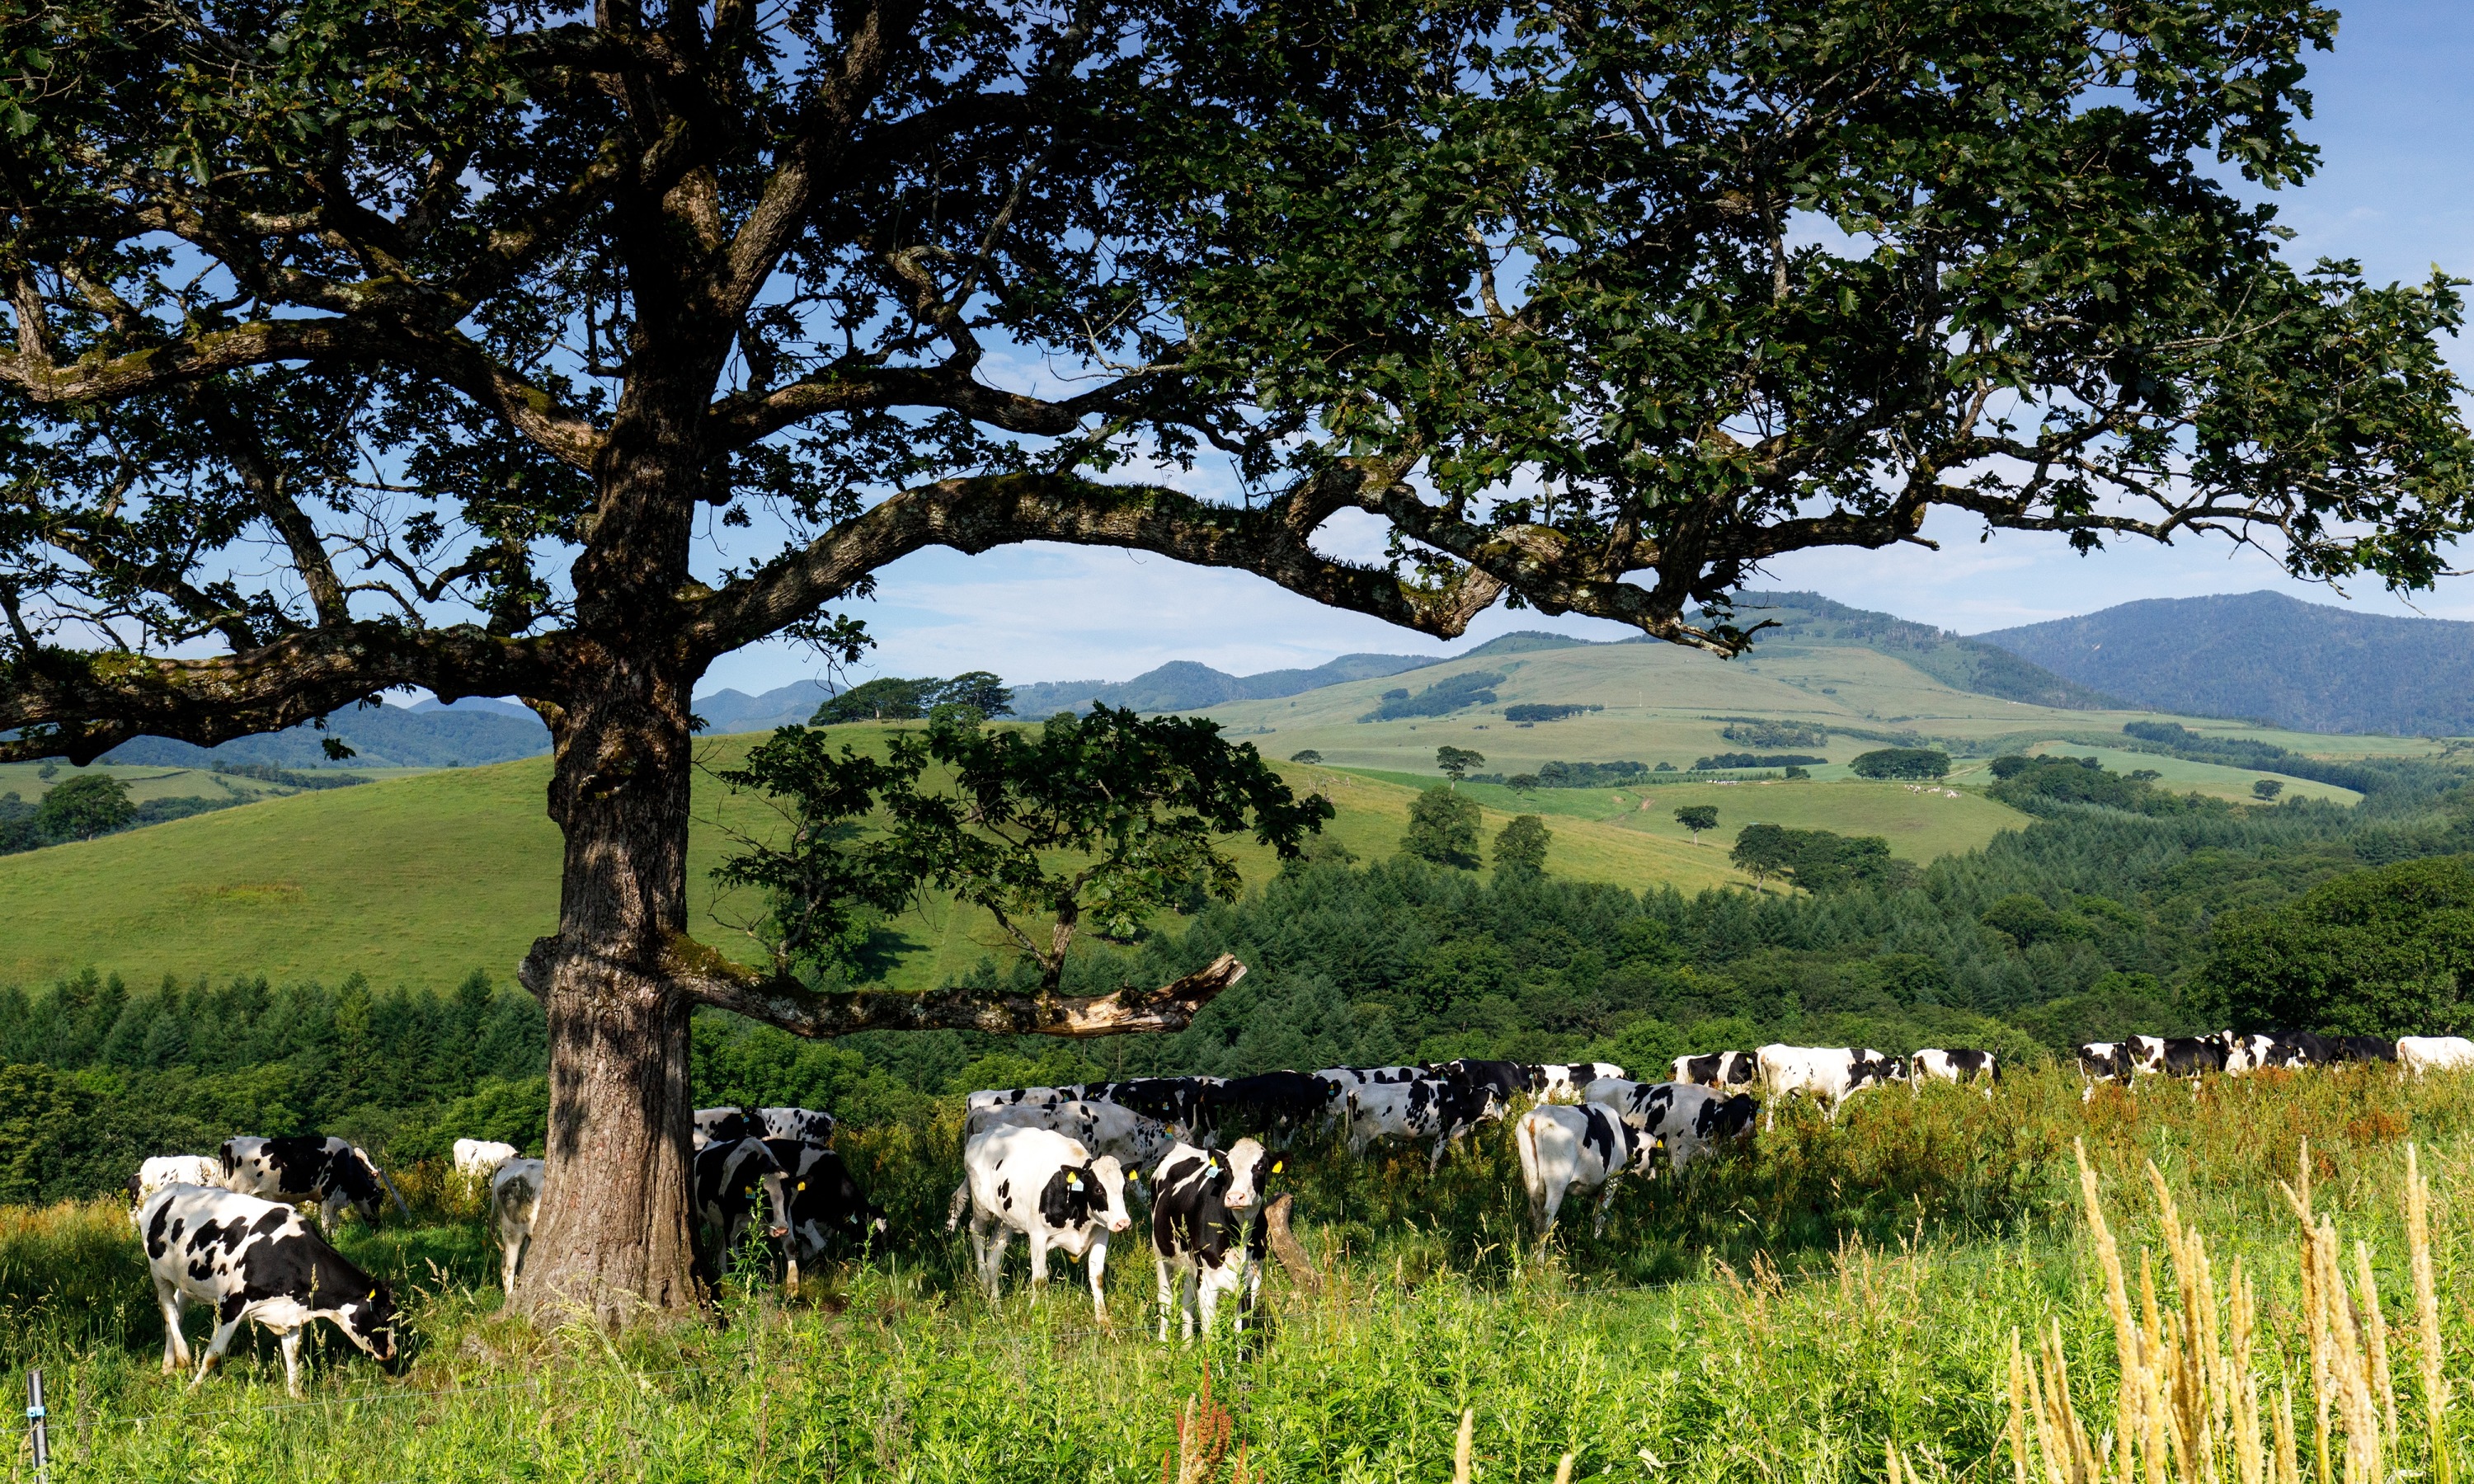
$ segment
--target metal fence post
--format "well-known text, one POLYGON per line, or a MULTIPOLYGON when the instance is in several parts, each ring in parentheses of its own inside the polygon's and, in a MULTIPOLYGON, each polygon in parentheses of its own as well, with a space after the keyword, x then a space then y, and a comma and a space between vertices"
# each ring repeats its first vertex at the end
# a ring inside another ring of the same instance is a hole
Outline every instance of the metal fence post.
POLYGON ((49 1462, 46 1409, 41 1370, 34 1368, 28 1375, 29 1398, 26 1413, 31 1434, 34 1471, 37 1484, 49 1484, 49 1462))

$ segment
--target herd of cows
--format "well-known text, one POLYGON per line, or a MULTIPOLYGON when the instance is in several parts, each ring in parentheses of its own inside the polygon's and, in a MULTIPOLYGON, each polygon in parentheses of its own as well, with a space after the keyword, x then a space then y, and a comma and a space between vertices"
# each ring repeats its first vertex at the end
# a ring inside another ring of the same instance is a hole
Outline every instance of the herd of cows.
MULTIPOLYGON (((1803 1094, 1832 1118, 1848 1097, 1872 1087, 1937 1082, 1990 1087, 2001 1071, 1991 1051, 1928 1048, 1900 1058, 1866 1048, 1773 1046, 1675 1058, 1669 1081, 1643 1084, 1611 1063, 1536 1065, 1495 1061, 1267 1072, 1243 1078, 1176 1077, 972 1092, 966 1101, 962 1181, 950 1199, 948 1232, 967 1218, 977 1275, 993 1300, 1013 1236, 1027 1239, 1034 1292, 1046 1282, 1051 1251, 1084 1261, 1098 1317, 1107 1319, 1103 1282, 1110 1239, 1130 1230, 1147 1173, 1161 1340, 1175 1313, 1185 1335, 1212 1328, 1222 1301, 1235 1295, 1241 1326, 1259 1286, 1266 1253, 1265 1181, 1284 1168, 1286 1146, 1308 1128, 1337 1129, 1353 1157, 1388 1138, 1427 1143, 1432 1171, 1456 1140, 1527 1104, 1513 1131, 1534 1227, 1542 1239, 1572 1193, 1595 1191, 1598 1232, 1624 1172, 1653 1177, 1661 1151, 1672 1175, 1750 1133, 1762 1103, 1803 1094)), ((213 1156, 149 1159, 127 1186, 166 1327, 164 1370, 190 1363, 180 1321, 189 1302, 211 1305, 217 1321, 191 1385, 203 1381, 243 1323, 258 1323, 279 1336, 289 1388, 299 1394, 299 1340, 309 1323, 323 1318, 381 1362, 397 1354, 392 1292, 329 1247, 323 1234, 349 1209, 375 1223, 386 1202, 405 1205, 370 1156, 342 1138, 232 1137, 213 1156)), ((760 1248, 794 1291, 800 1268, 838 1243, 862 1246, 887 1225, 831 1145, 835 1118, 815 1109, 730 1107, 697 1110, 692 1122, 694 1198, 709 1254, 760 1248)), ((2226 1033, 2081 1044, 2076 1059, 2090 1096, 2098 1083, 2356 1063, 2395 1063, 2401 1074, 2474 1066, 2474 1041, 2452 1037, 2382 1038, 2226 1033)), ((507 1144, 462 1139, 453 1148, 456 1173, 486 1187, 507 1288, 519 1274, 542 1194, 544 1164, 507 1144)))

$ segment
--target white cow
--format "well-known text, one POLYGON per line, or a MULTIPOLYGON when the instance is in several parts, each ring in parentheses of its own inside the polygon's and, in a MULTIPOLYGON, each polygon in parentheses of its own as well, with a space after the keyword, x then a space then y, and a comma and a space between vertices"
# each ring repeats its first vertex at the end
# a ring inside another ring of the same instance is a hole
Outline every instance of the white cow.
POLYGON ((788 1106, 759 1107, 756 1112, 759 1128, 757 1136, 767 1139, 785 1139, 820 1146, 828 1145, 837 1125, 836 1117, 828 1112, 788 1106))
POLYGON ((1351 1156, 1363 1156, 1375 1139, 1387 1137, 1433 1139, 1429 1173, 1438 1167, 1449 1144, 1487 1119, 1502 1116, 1502 1100, 1493 1088, 1438 1079, 1421 1079, 1403 1084, 1369 1084, 1346 1093, 1347 1147, 1351 1156))
POLYGON ((2474 1041, 2462 1037, 2403 1037, 2397 1042, 2397 1054, 2402 1073, 2410 1072, 2417 1077, 2428 1071, 2474 1068, 2474 1041))
POLYGON ((133 1207, 144 1204, 157 1191, 176 1184, 213 1185, 220 1185, 221 1172, 218 1161, 214 1157, 195 1156, 158 1156, 142 1161, 138 1170, 126 1184, 133 1207))
POLYGON ((1568 1191, 1594 1188, 1601 1192, 1594 1215, 1593 1233, 1602 1234, 1615 1188, 1613 1182, 1625 1169, 1643 1162, 1654 1147, 1609 1109, 1592 1103, 1578 1106, 1548 1104, 1530 1110, 1516 1126, 1516 1137, 1534 1230, 1541 1239, 1550 1230, 1568 1191))
POLYGON ((473 1182, 485 1182, 501 1163, 516 1157, 520 1151, 513 1144, 497 1141, 460 1138, 454 1141, 451 1151, 452 1166, 458 1176, 473 1182))
POLYGON ((1801 1092, 1823 1104, 1826 1118, 1833 1121, 1836 1112, 1850 1095, 1866 1088, 1881 1085, 1901 1076, 1904 1070, 1896 1061, 1872 1048, 1809 1048, 1775 1043, 1758 1048, 1756 1053, 1758 1080, 1771 1099, 1765 1126, 1774 1127, 1777 1103, 1789 1093, 1801 1092))
POLYGON ((512 1158, 500 1162, 489 1178, 493 1225, 502 1249, 502 1292, 510 1295, 537 1217, 546 1166, 542 1160, 512 1158))
POLYGON ((1209 1333, 1223 1294, 1237 1295, 1260 1280, 1242 1228, 1245 1213, 1260 1205, 1267 1152, 1259 1142, 1247 1137, 1224 1152, 1178 1142, 1162 1158, 1153 1175, 1152 1233, 1156 1261, 1160 1340, 1167 1341, 1172 1308, 1179 1314, 1182 1337, 1190 1339, 1198 1327, 1209 1333))
POLYGON ((1579 1064, 1542 1064, 1533 1067, 1533 1081, 1544 1100, 1570 1103, 1581 1101, 1582 1089, 1593 1081, 1610 1078, 1624 1078, 1627 1074, 1625 1068, 1616 1064, 1595 1062, 1579 1064))
POLYGON ((1642 1138, 1653 1140, 1667 1151, 1670 1172, 1677 1175, 1704 1155, 1749 1134, 1759 1108, 1755 1097, 1686 1083, 1642 1084, 1609 1077, 1592 1082, 1583 1090, 1586 1103, 1610 1109, 1642 1138))
POLYGON ((1995 1053, 1986 1050, 1924 1048, 1913 1053, 1907 1060, 1911 1089, 1920 1089, 1923 1081, 1937 1080, 1958 1085, 1980 1083, 1988 1099, 1992 1094, 1992 1088, 2000 1079, 2000 1071, 1995 1053))
POLYGON ((1676 1083, 1717 1089, 1750 1086, 1754 1081, 1758 1070, 1755 1053, 1743 1051, 1722 1051, 1713 1053, 1683 1055, 1672 1060, 1670 1080, 1676 1083))
POLYGON ((1087 1260, 1095 1311, 1104 1326, 1107 1319, 1103 1283, 1109 1239, 1131 1225, 1125 1200, 1123 1168, 1115 1157, 1095 1156, 1075 1140, 1046 1130, 1003 1126, 987 1129, 968 1141, 964 1150, 965 1183, 956 1193, 947 1230, 958 1225, 966 1204, 970 1211, 972 1243, 984 1288, 992 1302, 1000 1296, 1003 1258, 1015 1232, 1024 1233, 1030 1248, 1031 1292, 1035 1300, 1047 1282, 1049 1251, 1055 1248, 1087 1260))

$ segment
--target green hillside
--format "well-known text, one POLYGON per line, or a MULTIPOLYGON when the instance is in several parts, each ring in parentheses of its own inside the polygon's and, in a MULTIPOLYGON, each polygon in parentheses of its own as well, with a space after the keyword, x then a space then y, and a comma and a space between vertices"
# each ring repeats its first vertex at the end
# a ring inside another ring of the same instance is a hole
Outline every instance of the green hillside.
MULTIPOLYGON (((432 772, 347 789, 273 800, 96 840, 0 858, 0 983, 35 983, 89 966, 143 983, 160 976, 263 972, 278 980, 365 973, 376 984, 451 984, 477 967, 504 980, 534 938, 555 926, 560 838, 543 810, 549 760, 536 757, 494 766, 432 772)), ((1559 874, 1640 887, 1669 880, 1688 890, 1734 879, 1721 852, 1613 823, 1558 817, 1548 868, 1559 874)), ((726 953, 756 956, 745 928, 759 914, 753 898, 717 895, 708 875, 738 833, 762 834, 775 820, 765 805, 699 779, 690 854, 692 931, 726 953)), ((1327 834, 1363 859, 1394 853, 1414 788, 1325 769, 1282 765, 1296 787, 1331 796, 1339 811, 1327 834)), ((964 909, 909 913, 894 925, 912 945, 893 981, 920 988, 968 968, 995 945, 991 925, 964 909)), ((757 736, 708 738, 701 753, 708 771, 734 766, 757 736)), ((1253 881, 1277 869, 1271 851, 1241 839, 1231 847, 1253 881)), ((1485 818, 1489 839, 1516 810, 1507 796, 1485 818)), ((839 729, 856 739, 878 729, 839 729)), ((133 776, 167 770, 111 770, 133 776)))

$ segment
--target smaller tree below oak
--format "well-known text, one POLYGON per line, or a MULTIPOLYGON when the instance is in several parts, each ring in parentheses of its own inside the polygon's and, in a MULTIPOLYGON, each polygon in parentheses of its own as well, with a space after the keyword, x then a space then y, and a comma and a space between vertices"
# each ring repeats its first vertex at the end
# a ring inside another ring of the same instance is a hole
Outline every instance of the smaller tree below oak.
POLYGON ((2262 778, 2255 781, 2252 787, 2253 796, 2262 802, 2273 802, 2283 790, 2284 785, 2281 781, 2270 778, 2262 778))
POLYGON ((1408 827, 1400 841, 1403 852, 1448 868, 1475 871, 1480 863, 1477 853, 1481 811, 1475 802, 1442 784, 1424 790, 1410 805, 1408 827))
POLYGON ((1484 755, 1472 750, 1462 749, 1451 745, 1443 745, 1437 748, 1436 758, 1438 769, 1455 785, 1465 779, 1470 770, 1486 762, 1484 755))
POLYGON ((1546 828, 1540 816, 1524 813, 1510 821, 1494 839, 1493 862, 1497 879, 1533 878, 1543 874, 1547 850, 1551 840, 1551 831, 1546 828))
POLYGON ((1086 717, 1059 714, 1036 729, 988 729, 940 712, 923 731, 890 735, 882 760, 844 744, 837 754, 822 731, 788 727, 751 752, 743 767, 718 775, 728 786, 770 794, 793 825, 788 843, 755 843, 715 872, 723 883, 757 886, 769 895, 787 966, 836 971, 869 913, 896 910, 929 892, 943 892, 988 912, 1007 942, 1039 965, 1043 989, 1056 988, 1073 940, 1085 925, 1104 939, 1133 939, 1153 915, 1202 895, 1232 900, 1243 879, 1216 840, 1248 830, 1286 860, 1333 812, 1321 795, 1298 800, 1249 745, 1228 745, 1211 721, 1168 716, 1149 719, 1102 706, 1086 717))
POLYGON ((1675 821, 1691 834, 1696 845, 1700 833, 1715 827, 1718 821, 1717 809, 1711 805, 1691 805, 1678 808, 1674 814, 1675 821))
POLYGON ((42 799, 36 817, 38 828, 54 839, 88 840, 126 826, 135 815, 125 784, 116 777, 101 773, 82 775, 54 785, 42 799))

